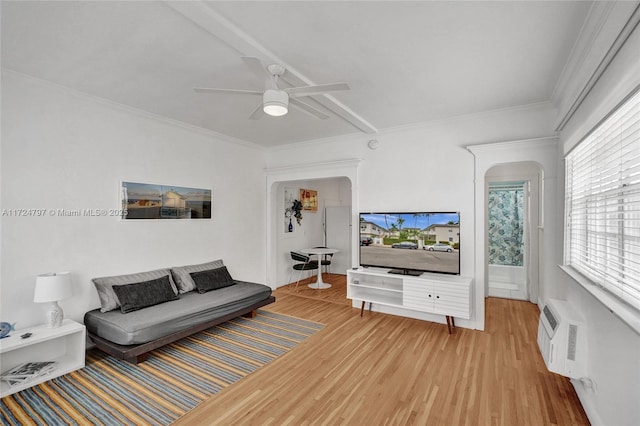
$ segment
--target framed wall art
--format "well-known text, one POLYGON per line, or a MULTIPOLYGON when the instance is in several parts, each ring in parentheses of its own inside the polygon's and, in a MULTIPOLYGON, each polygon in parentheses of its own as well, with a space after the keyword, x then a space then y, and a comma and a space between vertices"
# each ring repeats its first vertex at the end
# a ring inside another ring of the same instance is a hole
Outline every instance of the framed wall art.
POLYGON ((317 190, 301 189, 299 191, 299 200, 301 201, 303 210, 315 212, 318 210, 318 199, 317 190))
POLYGON ((125 220, 148 219, 212 219, 212 190, 197 188, 123 181, 121 187, 123 214, 121 218, 125 220))

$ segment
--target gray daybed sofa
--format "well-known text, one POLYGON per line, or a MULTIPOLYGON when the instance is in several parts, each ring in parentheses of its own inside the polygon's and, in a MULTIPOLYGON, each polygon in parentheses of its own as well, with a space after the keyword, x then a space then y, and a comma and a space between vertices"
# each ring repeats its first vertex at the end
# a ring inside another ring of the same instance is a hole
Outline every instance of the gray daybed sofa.
POLYGON ((157 270, 135 274, 98 278, 92 280, 98 292, 102 308, 87 312, 83 318, 90 338, 100 350, 121 359, 136 363, 145 360, 149 351, 242 315, 253 316, 259 307, 275 302, 275 297, 271 295, 271 288, 265 285, 233 280, 221 260, 212 262, 157 270))

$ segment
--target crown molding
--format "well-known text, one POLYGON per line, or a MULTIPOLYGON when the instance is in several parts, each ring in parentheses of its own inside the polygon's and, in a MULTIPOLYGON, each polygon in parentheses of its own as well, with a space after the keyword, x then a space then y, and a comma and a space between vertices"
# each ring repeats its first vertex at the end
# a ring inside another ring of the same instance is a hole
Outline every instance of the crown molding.
POLYGON ((266 148, 251 142, 229 136, 207 129, 146 111, 113 101, 46 80, 16 71, 5 67, 1 67, 2 76, 7 75, 33 83, 65 94, 101 105, 111 109, 130 114, 135 116, 149 119, 209 137, 212 137, 221 141, 265 152, 266 148))
POLYGON ((582 31, 569 60, 554 91, 553 97, 560 110, 559 118, 556 131, 562 131, 623 47, 640 22, 640 1, 632 2, 595 2, 586 21, 582 31), (597 60, 593 62, 588 62, 589 57, 597 60))
POLYGON ((478 120, 497 115, 515 112, 537 111, 556 108, 551 101, 542 101, 533 103, 486 110, 464 114, 432 119, 432 120, 404 125, 391 127, 381 129, 376 133, 383 135, 407 131, 417 130, 440 125, 452 124, 457 122, 478 120))
POLYGON ((466 121, 481 120, 493 116, 501 114, 506 114, 514 112, 539 111, 556 108, 550 101, 544 101, 535 103, 508 107, 466 114, 435 119, 428 121, 380 129, 373 135, 363 135, 360 133, 354 133, 289 143, 266 148, 269 153, 274 153, 282 151, 287 151, 291 149, 310 147, 337 142, 344 143, 360 143, 365 144, 372 139, 377 139, 384 143, 384 138, 403 132, 419 131, 425 129, 436 126, 445 125, 454 125, 459 122, 466 121))
POLYGON ((594 48, 597 39, 602 36, 603 29, 614 6, 614 2, 594 2, 589 11, 586 19, 575 42, 555 87, 552 93, 551 99, 562 99, 572 84, 576 85, 576 74, 584 67, 594 48))
POLYGON ((284 166, 265 168, 265 173, 269 176, 276 176, 284 174, 288 174, 294 172, 305 172, 311 169, 315 171, 340 169, 345 168, 357 168, 363 159, 355 158, 324 162, 299 164, 284 166))
POLYGON ((285 151, 289 151, 292 149, 303 149, 309 147, 315 147, 321 144, 327 144, 336 142, 345 143, 356 143, 365 142, 373 138, 358 132, 332 136, 324 138, 319 138, 295 142, 267 147, 266 150, 269 153, 275 153, 285 151))
POLYGON ((550 136, 544 137, 518 140, 512 141, 497 142, 484 144, 472 145, 467 146, 466 149, 475 155, 479 153, 485 154, 491 152, 502 151, 506 149, 511 149, 518 148, 516 149, 532 148, 536 149, 545 148, 553 148, 557 147, 558 141, 558 136, 550 136))

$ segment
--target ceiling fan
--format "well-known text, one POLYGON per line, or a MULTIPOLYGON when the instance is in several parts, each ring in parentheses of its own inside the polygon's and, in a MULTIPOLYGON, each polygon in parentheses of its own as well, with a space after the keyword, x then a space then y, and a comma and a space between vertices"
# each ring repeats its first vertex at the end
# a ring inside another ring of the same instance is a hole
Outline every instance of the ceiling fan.
POLYGON ((330 116, 298 98, 351 89, 347 83, 338 83, 319 85, 279 88, 278 81, 286 71, 284 66, 277 64, 272 64, 265 67, 257 57, 241 57, 245 64, 260 78, 265 78, 265 91, 216 88, 203 88, 197 87, 192 90, 201 93, 219 93, 262 96, 262 102, 248 118, 253 119, 259 119, 265 113, 272 116, 281 116, 287 114, 289 105, 296 107, 302 111, 320 119, 325 119, 330 116))

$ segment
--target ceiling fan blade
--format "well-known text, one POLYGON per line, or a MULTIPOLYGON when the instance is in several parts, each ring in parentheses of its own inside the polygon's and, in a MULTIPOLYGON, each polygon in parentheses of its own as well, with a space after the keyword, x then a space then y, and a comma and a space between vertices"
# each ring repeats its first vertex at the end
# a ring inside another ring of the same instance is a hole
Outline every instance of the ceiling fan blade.
POLYGON ((328 115, 314 107, 299 100, 294 98, 290 98, 289 103, 302 111, 307 113, 315 117, 323 120, 329 118, 329 115, 328 115))
POLYGON ((230 94, 253 95, 258 95, 262 96, 263 92, 259 91, 249 90, 229 89, 219 88, 201 88, 197 87, 192 90, 199 93, 221 93, 230 94))
POLYGON ((288 88, 284 89, 291 97, 310 96, 329 92, 338 91, 350 90, 349 84, 345 83, 332 83, 334 84, 329 84, 308 86, 304 86, 288 88))
POLYGON ((249 117, 249 119, 253 120, 257 120, 263 117, 265 114, 263 110, 263 105, 261 102, 258 106, 249 117))

